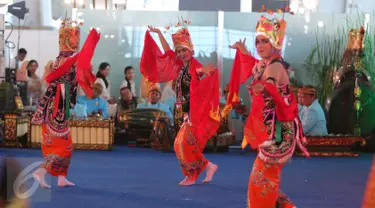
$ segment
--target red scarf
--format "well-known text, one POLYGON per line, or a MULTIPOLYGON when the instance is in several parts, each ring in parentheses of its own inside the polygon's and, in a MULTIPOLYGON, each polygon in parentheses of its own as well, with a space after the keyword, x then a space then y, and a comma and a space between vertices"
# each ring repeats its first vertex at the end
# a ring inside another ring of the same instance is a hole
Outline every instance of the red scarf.
MULTIPOLYGON (((251 91, 252 98, 252 102, 251 109, 245 128, 244 133, 244 138, 249 145, 254 149, 258 148, 258 146, 267 140, 268 136, 264 122, 264 116, 263 111, 265 104, 263 94, 256 95, 251 91)), ((263 85, 265 90, 274 100, 276 107, 276 116, 278 120, 282 122, 286 122, 294 120, 298 115, 298 107, 296 99, 292 92, 290 95, 290 103, 288 104, 286 103, 275 85, 264 81, 255 81, 252 85, 259 83, 263 85)), ((247 146, 243 142, 242 147, 247 146)))
MULTIPOLYGON (((193 131, 200 143, 204 143, 216 133, 220 125, 219 112, 219 82, 217 69, 215 72, 201 80, 198 80, 197 73, 198 68, 199 69, 203 67, 197 60, 193 58, 190 63, 189 68, 192 79, 190 85, 190 117, 193 127, 193 131)), ((179 73, 184 63, 179 59, 174 51, 170 50, 163 54, 152 37, 148 30, 145 35, 144 46, 141 59, 140 68, 141 73, 145 76, 146 79, 154 83, 162 83, 177 79, 179 73)))

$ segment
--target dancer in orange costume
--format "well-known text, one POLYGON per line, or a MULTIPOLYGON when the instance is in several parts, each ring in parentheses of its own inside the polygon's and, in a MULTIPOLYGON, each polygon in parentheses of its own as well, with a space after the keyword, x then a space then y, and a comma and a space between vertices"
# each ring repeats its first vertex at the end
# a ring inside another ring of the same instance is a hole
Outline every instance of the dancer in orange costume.
POLYGON ((52 187, 46 183, 44 177, 47 172, 53 176, 58 176, 58 187, 73 186, 75 185, 66 179, 72 155, 73 148, 69 125, 69 113, 71 106, 75 102, 77 82, 89 98, 92 94, 92 85, 96 79, 94 74, 91 71, 91 61, 96 45, 101 37, 95 29, 91 30, 81 51, 79 53, 80 32, 80 28, 77 23, 68 19, 63 21, 62 25, 59 31, 59 41, 60 53, 55 62, 52 71, 44 78, 48 84, 48 88, 45 94, 39 103, 31 123, 41 125, 42 129, 42 150, 45 160, 41 167, 33 173, 34 178, 39 181, 40 185, 45 188, 52 187))
POLYGON ((206 170, 207 177, 202 182, 210 182, 218 167, 206 159, 202 152, 208 139, 212 137, 218 129, 220 124, 219 109, 219 92, 218 73, 211 64, 203 67, 197 60, 193 58, 194 50, 189 31, 185 26, 190 23, 185 20, 181 20, 178 24, 182 28, 172 35, 175 52, 171 50, 160 30, 152 27, 146 32, 144 46, 140 68, 141 72, 149 82, 158 83, 167 82, 172 80, 176 80, 175 93, 176 91, 176 103, 174 115, 175 121, 175 125, 179 131, 175 140, 174 149, 181 166, 185 179, 178 184, 183 185, 193 185, 203 170, 206 170), (150 31, 158 34, 162 46, 164 50, 164 55, 160 50, 151 36, 150 31))
POLYGON ((362 208, 374 208, 375 206, 375 158, 374 158, 370 172, 368 179, 367 187, 365 191, 364 197, 364 201, 362 205, 362 208))
POLYGON ((289 87, 289 82, 288 73, 281 55, 286 26, 285 20, 281 19, 268 19, 263 15, 258 22, 256 29, 256 48, 261 60, 255 59, 247 50, 245 46, 245 40, 236 43, 230 47, 238 50, 237 51, 232 71, 229 88, 229 93, 226 108, 230 108, 239 102, 239 85, 243 83, 251 76, 255 77, 253 81, 248 87, 252 100, 251 110, 244 131, 244 139, 242 144, 243 148, 249 143, 253 149, 258 149, 258 155, 254 163, 248 186, 248 195, 247 206, 253 208, 274 208, 277 204, 281 207, 290 208, 295 207, 287 196, 280 191, 280 180, 282 168, 291 158, 297 145, 308 157, 308 153, 303 144, 306 141, 304 137, 300 120, 298 118, 298 108, 296 100, 292 92, 289 87))

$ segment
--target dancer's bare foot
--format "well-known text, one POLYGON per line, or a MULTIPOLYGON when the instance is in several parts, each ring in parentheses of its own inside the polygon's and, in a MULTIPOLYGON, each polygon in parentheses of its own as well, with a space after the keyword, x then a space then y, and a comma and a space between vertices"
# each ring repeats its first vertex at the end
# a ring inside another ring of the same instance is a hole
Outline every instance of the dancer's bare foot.
POLYGON ((75 186, 75 184, 67 180, 65 176, 58 176, 58 187, 68 187, 75 186))
POLYGON ((51 186, 46 183, 45 180, 45 175, 47 171, 44 168, 40 168, 38 169, 32 174, 35 180, 37 180, 42 188, 51 188, 51 186))
POLYGON ((195 184, 195 181, 193 180, 189 177, 185 177, 185 179, 180 182, 179 185, 184 186, 190 186, 195 184))
POLYGON ((218 166, 210 162, 209 163, 206 168, 206 178, 201 182, 204 183, 208 183, 212 181, 213 177, 216 172, 218 168, 218 166))

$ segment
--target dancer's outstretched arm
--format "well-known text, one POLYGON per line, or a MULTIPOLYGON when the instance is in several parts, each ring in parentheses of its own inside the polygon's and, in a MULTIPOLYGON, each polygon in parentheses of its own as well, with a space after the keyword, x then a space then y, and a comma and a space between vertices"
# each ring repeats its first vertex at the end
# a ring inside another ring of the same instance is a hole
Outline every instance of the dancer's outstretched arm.
POLYGON ((246 39, 242 40, 244 41, 240 40, 229 47, 237 50, 232 69, 229 85, 229 91, 227 99, 227 104, 224 108, 221 113, 222 118, 226 117, 228 113, 232 110, 235 105, 240 103, 240 99, 239 94, 240 85, 247 81, 252 75, 253 70, 254 66, 258 63, 258 60, 252 56, 248 50, 247 50, 245 45, 246 39))
POLYGON ((165 38, 160 30, 161 29, 156 28, 152 26, 148 26, 150 32, 152 32, 158 34, 159 39, 161 44, 164 51, 165 52, 170 51, 171 49, 165 38))
POLYGON ((163 35, 161 34, 160 30, 149 26, 149 31, 146 31, 143 50, 140 65, 140 70, 141 72, 149 82, 156 83, 160 83, 167 82, 173 80, 177 78, 182 66, 182 61, 178 59, 176 53, 171 50, 163 35), (163 48, 164 54, 160 49, 150 34, 150 32, 154 32, 159 34, 160 41, 163 48))

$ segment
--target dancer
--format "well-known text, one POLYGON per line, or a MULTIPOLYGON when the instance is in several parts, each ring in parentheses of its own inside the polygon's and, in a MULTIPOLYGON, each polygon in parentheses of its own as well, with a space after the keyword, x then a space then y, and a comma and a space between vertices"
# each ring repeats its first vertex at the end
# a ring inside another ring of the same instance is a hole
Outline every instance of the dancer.
POLYGON ((92 94, 92 85, 95 80, 95 76, 91 71, 91 61, 96 45, 100 38, 100 36, 95 29, 92 29, 81 51, 79 53, 80 31, 79 26, 72 26, 76 24, 68 19, 63 22, 59 32, 59 42, 60 52, 54 64, 53 69, 45 78, 49 85, 47 91, 39 103, 35 113, 32 119, 32 123, 41 125, 43 138, 41 146, 45 160, 41 167, 33 173, 34 178, 39 181, 41 187, 48 188, 52 187, 45 182, 44 176, 47 172, 53 176, 58 176, 58 187, 73 186, 75 185, 66 178, 71 160, 73 147, 69 126, 69 113, 71 106, 75 101, 77 82, 89 98, 92 94))
POLYGON ((371 208, 375 207, 375 158, 374 158, 370 172, 368 179, 367 186, 366 191, 365 189, 364 200, 362 206, 362 208, 371 208))
POLYGON ((188 21, 182 20, 177 24, 183 26, 176 33, 172 34, 172 38, 175 52, 171 50, 160 30, 150 26, 146 34, 140 68, 141 72, 149 82, 159 83, 166 82, 173 80, 177 81, 175 86, 176 98, 175 111, 174 115, 175 119, 175 124, 179 129, 174 144, 174 149, 185 177, 179 184, 186 186, 193 185, 203 170, 206 170, 207 175, 203 182, 210 182, 218 168, 218 166, 207 160, 202 153, 208 140, 215 134, 218 129, 220 124, 219 105, 219 91, 218 74, 217 70, 213 68, 212 64, 203 67, 197 60, 193 58, 194 50, 189 31, 186 27, 188 21), (158 34, 160 41, 165 53, 162 53, 149 33, 151 32, 158 34))
POLYGON ((294 206, 287 196, 279 190, 281 171, 283 166, 292 156, 297 144, 308 157, 308 154, 302 143, 305 139, 303 133, 301 123, 298 118, 298 109, 295 97, 289 87, 289 78, 281 54, 286 25, 286 21, 275 18, 271 20, 262 15, 258 23, 256 29, 256 39, 255 43, 258 54, 262 59, 257 61, 247 50, 245 46, 245 40, 237 42, 230 47, 237 50, 232 71, 227 102, 229 107, 239 102, 238 92, 240 84, 244 83, 250 76, 254 76, 254 81, 248 87, 252 100, 251 110, 244 131, 243 149, 249 143, 253 149, 258 149, 258 154, 253 166, 248 186, 248 195, 247 206, 253 208, 274 208, 277 203, 280 207, 291 208, 294 206))

